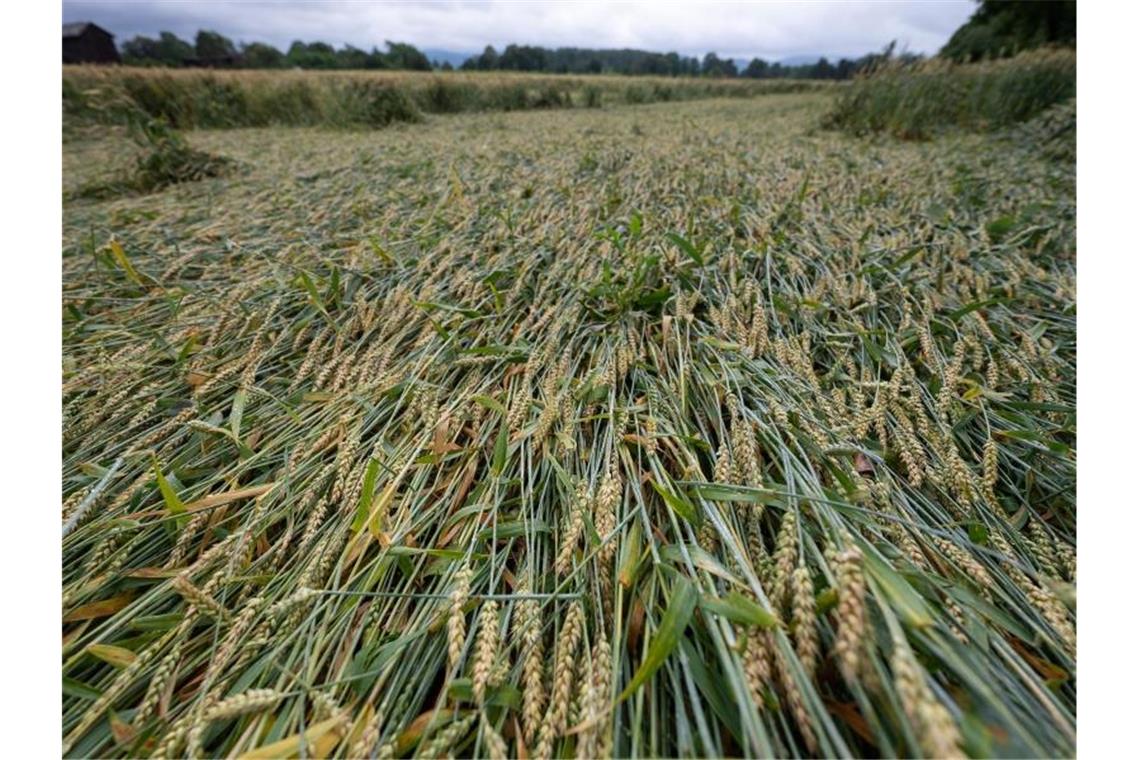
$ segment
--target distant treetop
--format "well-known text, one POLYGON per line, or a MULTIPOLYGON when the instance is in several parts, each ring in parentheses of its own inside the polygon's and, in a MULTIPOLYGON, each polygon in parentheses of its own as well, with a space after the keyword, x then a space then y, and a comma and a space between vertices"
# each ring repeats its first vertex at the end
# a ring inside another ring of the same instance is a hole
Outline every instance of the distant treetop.
MULTIPOLYGON (((797 79, 847 79, 883 56, 873 53, 854 60, 843 58, 834 63, 826 58, 800 65, 784 65, 754 57, 741 71, 734 60, 709 51, 703 58, 631 49, 547 48, 539 46, 510 44, 500 53, 491 44, 464 62, 460 68, 469 71, 501 70, 552 73, 725 77, 797 79)), ((291 68, 314 69, 353 69, 452 70, 451 63, 433 63, 421 50, 407 43, 386 40, 384 52, 373 46, 370 52, 347 44, 338 50, 326 42, 294 40, 284 53, 268 43, 254 42, 237 44, 215 31, 199 30, 192 44, 164 30, 157 39, 139 35, 121 44, 123 62, 129 65, 180 67, 191 66, 260 69, 291 68)))
POLYGON ((941 56, 962 61, 974 61, 986 58, 1008 57, 1022 51, 1051 44, 1072 47, 1076 47, 1076 0, 1038 0, 1034 2, 1000 2, 996 0, 980 0, 978 8, 967 22, 956 31, 940 52, 941 56))
POLYGON ((122 44, 123 62, 129 65, 180 67, 189 66, 203 66, 215 68, 237 68, 266 69, 294 67, 308 69, 401 69, 428 70, 432 68, 426 56, 414 46, 406 43, 385 41, 386 52, 374 47, 369 52, 347 45, 338 50, 331 45, 320 41, 308 43, 297 39, 284 53, 268 43, 255 42, 236 45, 227 37, 209 30, 199 30, 193 45, 164 30, 157 39, 139 35, 122 44))

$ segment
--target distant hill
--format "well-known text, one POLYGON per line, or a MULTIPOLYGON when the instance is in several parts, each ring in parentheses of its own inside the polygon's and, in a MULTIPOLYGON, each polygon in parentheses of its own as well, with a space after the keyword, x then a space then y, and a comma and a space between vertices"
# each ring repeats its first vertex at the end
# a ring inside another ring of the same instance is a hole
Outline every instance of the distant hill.
POLYGON ((435 49, 423 49, 423 53, 432 61, 437 61, 441 64, 448 61, 453 67, 457 68, 464 62, 471 57, 478 54, 478 52, 465 52, 435 49))
POLYGON ((840 58, 840 56, 830 56, 819 54, 800 54, 783 58, 778 61, 782 66, 798 66, 816 63, 822 57, 828 58, 829 61, 834 62, 840 58))

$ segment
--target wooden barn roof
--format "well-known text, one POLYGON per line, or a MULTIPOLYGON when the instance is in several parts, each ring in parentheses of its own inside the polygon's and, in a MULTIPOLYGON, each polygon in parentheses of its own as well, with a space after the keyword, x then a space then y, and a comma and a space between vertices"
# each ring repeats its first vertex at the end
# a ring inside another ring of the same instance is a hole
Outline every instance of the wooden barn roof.
POLYGON ((78 37, 83 34, 89 27, 97 29, 113 37, 113 35, 92 22, 74 22, 62 24, 62 38, 78 37))

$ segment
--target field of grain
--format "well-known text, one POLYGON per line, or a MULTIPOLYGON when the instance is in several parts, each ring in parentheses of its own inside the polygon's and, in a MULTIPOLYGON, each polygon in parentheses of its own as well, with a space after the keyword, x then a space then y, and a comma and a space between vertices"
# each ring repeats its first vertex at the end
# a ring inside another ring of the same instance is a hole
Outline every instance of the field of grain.
POLYGON ((63 731, 66 756, 385 757, 1042 757, 1075 753, 1075 174, 1072 158, 1051 150, 1051 121, 985 134, 953 132, 928 141, 858 138, 820 128, 833 96, 805 93, 586 109, 437 116, 376 131, 272 128, 188 132, 192 148, 233 162, 220 176, 98 199, 74 192, 129 170, 139 150, 118 127, 65 142, 63 258, 63 731))
POLYGON ((718 97, 746 97, 803 92, 833 91, 841 85, 831 81, 559 75, 512 72, 319 71, 182 70, 84 66, 67 66, 63 76, 63 106, 66 125, 121 124, 131 112, 141 112, 181 128, 220 128, 277 126, 378 127, 394 123, 422 121, 425 114, 603 107, 609 105, 680 101, 718 97))

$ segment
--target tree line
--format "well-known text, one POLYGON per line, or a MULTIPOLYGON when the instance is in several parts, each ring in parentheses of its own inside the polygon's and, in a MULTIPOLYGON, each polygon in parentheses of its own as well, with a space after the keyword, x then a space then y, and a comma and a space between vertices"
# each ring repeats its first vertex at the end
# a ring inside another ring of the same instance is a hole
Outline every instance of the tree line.
POLYGON ((996 0, 979 0, 978 7, 969 20, 956 31, 940 52, 941 56, 961 61, 975 61, 987 58, 1012 56, 1019 52, 1047 45, 1076 47, 1076 0, 1039 0, 1035 2, 1003 2, 996 0))
POLYGON ((846 79, 879 57, 872 54, 853 60, 844 58, 834 63, 823 57, 814 63, 788 66, 754 57, 741 71, 733 59, 720 57, 713 51, 700 58, 681 55, 675 52, 660 53, 629 49, 545 48, 537 46, 511 44, 500 53, 488 45, 482 53, 467 60, 460 68, 467 70, 499 70, 585 74, 608 73, 632 75, 782 78, 846 79))
MULTIPOLYGON (((460 69, 484 71, 493 70, 554 73, 721 77, 827 79, 846 79, 876 60, 880 55, 868 55, 855 60, 843 58, 834 63, 823 57, 813 64, 784 65, 754 57, 741 71, 734 60, 710 52, 702 58, 681 55, 675 52, 662 53, 630 49, 549 48, 510 44, 500 53, 490 45, 464 62, 460 69)), ((384 51, 374 47, 368 51, 348 45, 338 49, 327 43, 294 41, 285 52, 267 43, 256 42, 237 44, 220 33, 201 29, 191 43, 165 30, 156 38, 139 35, 121 45, 122 60, 128 65, 265 69, 286 68, 319 69, 354 69, 451 70, 451 63, 430 61, 426 55, 412 44, 386 41, 384 51)))
POLYGON ((123 43, 121 50, 123 62, 129 65, 265 69, 286 68, 321 69, 384 69, 429 70, 433 67, 427 56, 414 46, 406 43, 386 41, 384 51, 374 47, 369 52, 349 45, 337 49, 327 43, 294 41, 284 53, 272 45, 259 42, 235 44, 232 40, 214 31, 200 30, 192 44, 167 31, 160 32, 158 39, 139 35, 123 43))
MULTIPOLYGON (((789 66, 755 57, 740 71, 735 61, 710 51, 703 58, 631 49, 547 48, 539 46, 510 44, 499 53, 492 45, 463 62, 460 69, 480 71, 496 70, 553 73, 645 75, 684 77, 742 77, 758 79, 848 79, 888 58, 914 60, 920 56, 895 53, 893 42, 882 52, 834 62, 823 56, 813 63, 789 66)), ((450 62, 431 62, 423 52, 409 43, 386 41, 384 51, 374 47, 369 51, 347 45, 338 49, 327 43, 294 41, 285 52, 262 42, 236 44, 216 31, 200 30, 192 44, 165 30, 156 38, 137 36, 121 45, 123 62, 130 65, 199 66, 222 68, 252 68, 451 70, 450 62)), ((1072 0, 1041 0, 1037 2, 1003 2, 999 0, 979 0, 978 10, 950 39, 939 55, 957 60, 973 60, 1006 56, 1046 44, 1076 46, 1076 3, 1072 0)))

